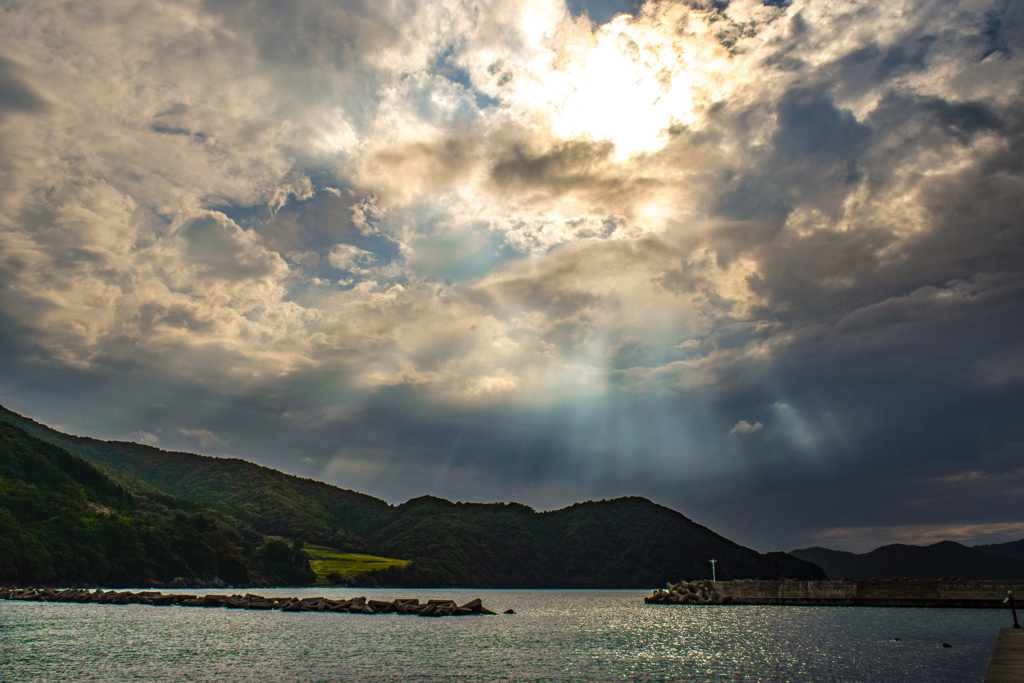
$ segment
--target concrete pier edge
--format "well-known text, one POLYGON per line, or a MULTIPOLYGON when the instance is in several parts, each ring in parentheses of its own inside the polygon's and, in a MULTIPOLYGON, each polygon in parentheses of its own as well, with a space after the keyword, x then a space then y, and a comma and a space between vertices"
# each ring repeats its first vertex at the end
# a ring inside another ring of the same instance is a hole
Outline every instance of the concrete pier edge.
POLYGON ((986 675, 985 683, 1019 683, 1024 680, 1024 628, 1016 628, 1008 627, 1000 629, 986 675))
POLYGON ((1008 591, 1024 596, 1024 582, 1018 581, 944 579, 940 580, 926 580, 876 579, 872 580, 820 581, 765 581, 749 580, 712 582, 717 593, 731 596, 734 604, 810 606, 919 607, 1009 609, 1004 602, 1008 591))

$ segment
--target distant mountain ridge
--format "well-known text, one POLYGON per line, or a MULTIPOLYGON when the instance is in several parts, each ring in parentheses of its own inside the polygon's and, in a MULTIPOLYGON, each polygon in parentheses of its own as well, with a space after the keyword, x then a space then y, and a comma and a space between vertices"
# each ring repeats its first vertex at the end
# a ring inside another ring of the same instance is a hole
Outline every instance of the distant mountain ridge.
MULTIPOLYGON (((0 421, 15 425, 33 437, 92 463, 131 496, 156 501, 162 496, 173 505, 185 503, 217 514, 227 526, 269 537, 282 537, 344 550, 412 560, 408 568, 377 571, 371 579, 386 585, 551 588, 647 588, 682 579, 708 578, 711 558, 717 559, 718 578, 825 579, 825 573, 815 565, 783 553, 761 554, 728 540, 673 510, 639 497, 579 503, 560 510, 541 512, 517 503, 455 503, 426 495, 396 506, 368 495, 287 474, 235 458, 219 458, 172 452, 130 442, 109 442, 65 434, 0 407, 0 421)), ((239 549, 266 540, 239 538, 239 549)), ((157 580, 166 580, 158 563, 151 571, 157 580)))
POLYGON ((988 544, 972 546, 974 549, 1000 556, 1024 560, 1024 539, 1000 544, 988 544))
POLYGON ((1001 544, 970 547, 951 541, 944 541, 926 546, 895 544, 883 546, 867 553, 860 554, 814 547, 790 551, 790 555, 819 565, 833 581, 844 578, 857 580, 897 578, 919 579, 923 580, 945 578, 1009 580, 1024 579, 1024 557, 1015 554, 1024 550, 1024 540, 1001 544))

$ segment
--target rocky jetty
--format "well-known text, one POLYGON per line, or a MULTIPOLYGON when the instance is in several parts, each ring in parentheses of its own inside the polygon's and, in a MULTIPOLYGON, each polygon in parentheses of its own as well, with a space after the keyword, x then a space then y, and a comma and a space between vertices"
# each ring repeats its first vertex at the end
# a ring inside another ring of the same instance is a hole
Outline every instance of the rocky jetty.
POLYGON ((386 614, 390 613, 428 617, 491 615, 497 614, 484 607, 479 597, 460 606, 452 599, 432 599, 422 605, 417 598, 400 598, 393 601, 368 600, 364 597, 345 599, 335 599, 320 597, 266 597, 250 593, 243 595, 222 595, 164 594, 153 591, 138 592, 73 589, 58 590, 51 588, 0 588, 0 599, 11 600, 49 602, 110 604, 120 605, 135 604, 157 606, 212 607, 257 610, 278 610, 288 612, 331 612, 355 614, 386 614))
POLYGON ((657 589, 649 596, 644 599, 646 604, 695 604, 708 605, 733 604, 733 598, 729 595, 723 595, 718 592, 713 582, 709 580, 691 582, 680 582, 675 584, 667 583, 667 590, 657 589))

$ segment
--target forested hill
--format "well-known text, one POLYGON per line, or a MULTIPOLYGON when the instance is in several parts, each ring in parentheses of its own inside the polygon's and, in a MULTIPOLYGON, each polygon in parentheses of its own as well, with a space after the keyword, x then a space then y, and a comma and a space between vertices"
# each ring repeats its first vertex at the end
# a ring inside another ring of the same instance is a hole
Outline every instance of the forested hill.
MULTIPOLYGON (((719 579, 825 578, 818 566, 782 553, 759 554, 721 536, 674 511, 639 497, 580 503, 561 510, 539 513, 524 505, 455 503, 426 495, 395 507, 371 496, 290 475, 238 459, 218 458, 164 451, 149 446, 66 435, 0 407, 0 421, 16 425, 32 435, 97 465, 109 483, 122 489, 129 507, 132 500, 163 501, 165 505, 191 505, 217 518, 221 535, 233 532, 238 550, 249 549, 240 564, 247 572, 264 571, 256 548, 268 548, 267 535, 355 552, 412 560, 408 568, 377 571, 367 582, 400 586, 648 588, 683 579, 709 578, 711 558, 716 559, 719 579)), ((155 578, 163 580, 161 563, 150 563, 155 578)))
POLYGON ((16 425, 33 435, 94 463, 131 491, 155 491, 212 507, 248 523, 260 533, 295 538, 343 549, 362 550, 362 537, 378 527, 391 508, 387 502, 371 496, 313 480, 290 475, 237 458, 219 458, 181 452, 173 452, 132 442, 106 441, 66 434, 0 407, 0 420, 16 425))
POLYGON ((426 562, 424 568, 437 572, 433 578, 440 585, 572 588, 645 588, 664 585, 672 575, 692 579, 711 578, 710 558, 718 560, 717 578, 724 580, 746 578, 826 578, 821 568, 783 553, 761 554, 735 543, 694 522, 675 511, 639 497, 579 503, 563 509, 539 513, 521 504, 452 503, 435 497, 421 497, 396 507, 389 522, 369 539, 379 553, 396 557, 450 558, 447 563, 426 562))
POLYGON ((233 584, 306 584, 315 578, 299 549, 277 540, 268 540, 235 519, 169 496, 133 494, 87 462, 12 425, 0 421, 0 583, 70 585, 141 586, 147 579, 184 577, 211 580, 217 577, 233 584))

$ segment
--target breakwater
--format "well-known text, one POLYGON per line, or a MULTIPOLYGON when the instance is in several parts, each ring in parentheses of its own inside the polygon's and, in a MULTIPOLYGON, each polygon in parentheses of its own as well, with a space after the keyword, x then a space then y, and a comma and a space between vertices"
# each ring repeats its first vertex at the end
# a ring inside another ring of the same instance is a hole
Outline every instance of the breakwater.
POLYGON ((730 581, 701 581, 690 583, 669 584, 666 590, 658 590, 644 600, 649 604, 733 604, 758 605, 917 607, 1008 608, 1003 602, 1010 590, 1016 595, 1024 595, 1024 581, 968 581, 951 579, 930 581, 908 580, 826 581, 766 581, 752 580, 730 581))
POLYGON ((52 588, 0 588, 0 599, 28 601, 122 605, 134 604, 155 606, 212 607, 253 610, 278 610, 286 612, 328 612, 358 614, 386 614, 390 613, 428 617, 491 615, 497 614, 484 606, 480 597, 460 605, 450 599, 431 599, 422 604, 415 598, 400 598, 392 601, 368 600, 364 597, 345 599, 278 597, 266 597, 250 593, 245 595, 218 595, 164 594, 152 591, 133 592, 80 589, 57 590, 52 588))
POLYGON ((1018 683, 1024 679, 1024 629, 1014 628, 1003 628, 999 632, 988 668, 985 683, 1018 683))

